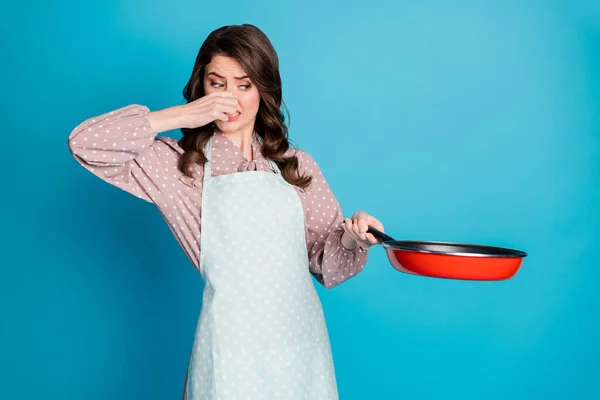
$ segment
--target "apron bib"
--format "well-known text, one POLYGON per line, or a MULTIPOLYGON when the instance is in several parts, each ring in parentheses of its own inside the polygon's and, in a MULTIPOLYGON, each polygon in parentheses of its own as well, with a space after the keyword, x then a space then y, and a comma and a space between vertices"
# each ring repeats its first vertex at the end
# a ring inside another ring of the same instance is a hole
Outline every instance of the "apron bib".
POLYGON ((209 160, 205 165, 202 204, 200 272, 205 283, 202 306, 188 367, 184 397, 188 400, 279 400, 338 400, 338 394, 329 338, 321 304, 309 271, 302 203, 294 187, 285 181, 275 163, 269 160, 273 172, 256 171, 238 172, 211 177, 211 139, 204 152, 209 160))

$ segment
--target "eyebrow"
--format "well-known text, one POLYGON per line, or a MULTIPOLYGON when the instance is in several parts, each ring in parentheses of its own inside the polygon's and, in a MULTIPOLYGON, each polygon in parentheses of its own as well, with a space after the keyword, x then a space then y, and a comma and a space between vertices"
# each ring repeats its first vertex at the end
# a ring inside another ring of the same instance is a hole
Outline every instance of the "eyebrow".
MULTIPOLYGON (((206 75, 214 75, 222 79, 226 79, 226 78, 214 72, 211 72, 206 75)), ((244 76, 240 77, 234 77, 234 79, 239 80, 246 79, 250 77, 247 75, 244 76)))

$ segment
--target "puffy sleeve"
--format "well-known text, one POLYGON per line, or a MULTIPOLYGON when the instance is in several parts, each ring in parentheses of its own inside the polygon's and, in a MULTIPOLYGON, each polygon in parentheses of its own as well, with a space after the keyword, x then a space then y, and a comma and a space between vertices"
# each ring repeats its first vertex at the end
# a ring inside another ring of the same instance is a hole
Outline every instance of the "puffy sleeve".
POLYGON ((146 106, 132 104, 86 120, 76 127, 70 134, 68 140, 68 146, 71 153, 77 162, 99 178, 148 202, 155 203, 160 193, 160 184, 156 175, 152 173, 153 163, 155 167, 159 162, 159 155, 157 149, 159 141, 155 141, 157 133, 152 130, 147 117, 149 110, 146 106))
POLYGON ((340 240, 344 231, 342 224, 344 217, 339 203, 332 192, 319 167, 312 157, 304 151, 300 150, 296 152, 299 160, 299 173, 312 175, 312 183, 303 191, 303 201, 307 235, 307 246, 309 258, 309 268, 311 273, 325 288, 330 289, 355 276, 362 270, 367 261, 369 249, 357 246, 351 250, 345 248, 340 240))

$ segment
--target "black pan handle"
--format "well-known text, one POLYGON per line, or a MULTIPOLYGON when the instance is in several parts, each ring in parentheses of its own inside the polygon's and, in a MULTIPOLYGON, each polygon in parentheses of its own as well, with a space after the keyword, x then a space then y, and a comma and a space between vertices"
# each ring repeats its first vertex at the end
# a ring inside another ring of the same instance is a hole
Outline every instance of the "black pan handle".
POLYGON ((371 226, 369 226, 367 232, 367 233, 371 233, 376 239, 382 243, 385 242, 391 241, 395 241, 393 238, 371 226))

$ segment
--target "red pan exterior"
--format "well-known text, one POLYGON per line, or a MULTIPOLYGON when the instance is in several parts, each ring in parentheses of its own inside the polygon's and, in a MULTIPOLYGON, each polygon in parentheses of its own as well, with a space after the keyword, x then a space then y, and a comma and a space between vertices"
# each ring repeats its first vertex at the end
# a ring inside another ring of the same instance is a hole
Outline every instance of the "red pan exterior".
POLYGON ((485 257, 439 254, 416 252, 404 250, 399 250, 386 247, 386 252, 389 260, 395 269, 401 272, 424 276, 441 278, 467 280, 502 280, 510 278, 517 272, 522 262, 522 258, 518 257, 485 257))

